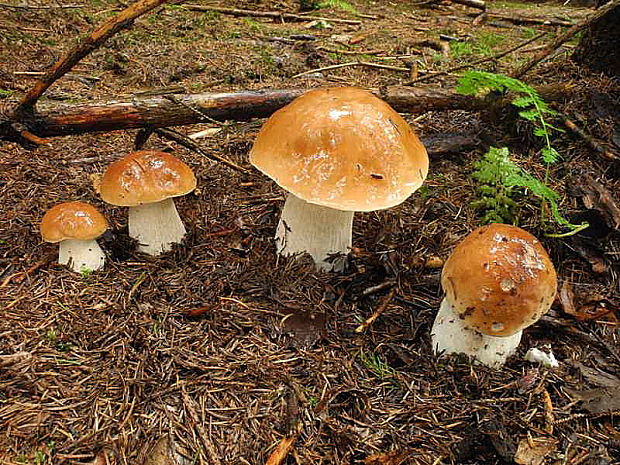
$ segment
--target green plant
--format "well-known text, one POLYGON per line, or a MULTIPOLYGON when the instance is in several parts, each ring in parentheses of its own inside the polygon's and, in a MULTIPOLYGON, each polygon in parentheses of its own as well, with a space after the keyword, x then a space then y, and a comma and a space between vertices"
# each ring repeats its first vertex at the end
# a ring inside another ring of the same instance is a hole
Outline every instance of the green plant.
POLYGON ((549 123, 546 118, 554 116, 558 113, 550 109, 538 94, 535 89, 519 80, 504 75, 480 71, 467 71, 459 80, 457 92, 466 95, 476 95, 491 92, 512 92, 518 95, 512 101, 513 105, 520 108, 519 117, 534 123, 534 135, 544 138, 546 147, 542 149, 542 160, 548 164, 557 162, 561 155, 551 146, 550 135, 552 130, 564 132, 549 123))
POLYGON ((450 45, 450 51, 453 57, 456 58, 466 55, 471 55, 473 52, 473 48, 471 43, 463 41, 451 41, 449 45, 450 45))
POLYGON ((243 20, 250 30, 257 32, 261 32, 263 25, 262 27, 261 23, 249 17, 247 17, 243 19, 243 20))
POLYGON ((554 219, 558 224, 570 228, 570 232, 563 235, 548 235, 556 237, 573 234, 588 227, 587 223, 580 225, 573 225, 560 214, 558 203, 561 195, 544 183, 510 160, 508 147, 499 148, 491 147, 482 160, 474 163, 475 171, 472 176, 481 183, 479 190, 482 199, 473 202, 473 207, 484 208, 486 212, 483 218, 483 222, 511 222, 516 204, 511 197, 514 193, 515 188, 521 188, 529 190, 535 196, 548 203, 554 219))
POLYGON ((357 15, 359 13, 356 8, 345 0, 320 0, 318 3, 318 8, 330 8, 337 9, 351 13, 357 15))
POLYGON ((466 72, 459 80, 457 92, 466 95, 475 95, 496 92, 502 93, 511 92, 516 94, 511 103, 519 109, 518 115, 523 119, 532 123, 534 127, 533 133, 544 140, 544 146, 541 151, 542 159, 546 165, 546 169, 544 183, 538 180, 523 170, 516 171, 506 178, 507 186, 520 186, 528 189, 543 200, 541 211, 542 222, 544 220, 545 202, 549 202, 553 218, 560 225, 571 228, 571 231, 556 237, 573 234, 588 227, 588 223, 573 225, 560 214, 558 206, 559 194, 548 186, 549 171, 550 165, 559 161, 560 155, 551 144, 551 135, 552 131, 564 132, 547 121, 557 113, 548 106, 537 93, 535 89, 519 80, 504 75, 474 70, 466 72))
POLYGON ((46 454, 43 452, 39 450, 38 450, 35 452, 34 459, 35 464, 39 465, 44 463, 46 460, 46 454))
POLYGON ((392 378, 396 374, 395 370, 386 363, 379 358, 376 354, 367 354, 360 348, 360 359, 363 365, 380 379, 392 378))
POLYGON ((82 266, 79 272, 83 280, 84 279, 88 279, 91 275, 93 272, 93 270, 88 268, 84 266, 82 266))
POLYGON ((48 341, 53 342, 55 342, 57 338, 57 334, 55 329, 51 328, 47 331, 46 337, 47 336, 48 341))
POLYGON ((508 186, 507 179, 516 167, 509 159, 509 151, 506 147, 498 149, 492 146, 482 159, 473 164, 474 170, 472 176, 478 183, 477 190, 480 198, 470 205, 475 209, 482 210, 484 214, 481 221, 483 224, 492 223, 514 223, 517 204, 513 199, 513 186, 508 186))

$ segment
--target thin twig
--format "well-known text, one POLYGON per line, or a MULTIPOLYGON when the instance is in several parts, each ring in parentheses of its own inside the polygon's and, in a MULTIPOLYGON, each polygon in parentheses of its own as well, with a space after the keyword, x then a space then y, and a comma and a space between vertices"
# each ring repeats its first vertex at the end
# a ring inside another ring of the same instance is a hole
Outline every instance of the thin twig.
POLYGON ((217 453, 213 444, 206 433, 199 418, 193 401, 187 393, 183 386, 181 390, 182 393, 183 401, 188 410, 190 416, 193 421, 198 432, 199 437, 207 453, 208 458, 212 464, 217 465, 221 464, 217 453))
POLYGON ((585 20, 578 24, 571 27, 563 33, 558 36, 540 52, 533 57, 533 58, 511 74, 511 77, 520 78, 565 42, 569 40, 580 31, 612 10, 620 5, 620 0, 613 0, 603 6, 585 20))
POLYGON ((354 50, 342 50, 336 49, 321 46, 317 49, 330 53, 333 53, 345 55, 376 55, 386 51, 381 49, 371 50, 362 50, 358 51, 354 50))
POLYGON ((81 4, 74 4, 56 5, 44 6, 23 4, 17 5, 8 4, 4 3, 0 3, 0 7, 18 9, 30 9, 37 10, 60 9, 74 9, 81 8, 85 5, 81 4))
POLYGON ((529 17, 510 15, 506 15, 497 13, 485 12, 484 15, 486 18, 497 19, 506 21, 511 22, 515 24, 532 24, 552 26, 557 26, 570 27, 575 23, 569 21, 552 18, 543 18, 529 17))
MULTIPOLYGON (((359 66, 390 70, 394 71, 405 72, 410 72, 410 68, 392 66, 362 61, 354 61, 340 64, 332 65, 311 70, 294 75, 292 78, 297 78, 306 75, 319 72, 336 69, 348 67, 354 67, 359 66)), ((424 71, 420 71, 421 73, 424 71)))
POLYGON ((281 20, 310 21, 311 20, 327 21, 333 23, 341 23, 345 24, 358 25, 363 22, 359 20, 353 20, 334 18, 321 17, 317 16, 303 15, 273 11, 257 11, 253 10, 219 7, 200 5, 184 5, 184 8, 194 11, 211 11, 236 16, 242 16, 265 17, 281 20))
POLYGON ((391 290, 381 303, 375 312, 366 320, 360 325, 356 328, 355 333, 361 333, 374 323, 374 322, 385 310, 390 302, 393 298, 396 293, 396 287, 393 287, 391 290))
POLYGON ((237 165, 231 161, 214 153, 210 153, 202 149, 198 143, 186 136, 171 129, 159 128, 154 130, 154 132, 181 145, 206 157, 220 162, 240 172, 247 174, 247 170, 237 165))
POLYGON ((476 66, 485 62, 497 60, 529 44, 546 35, 546 32, 542 32, 534 37, 527 40, 509 49, 491 56, 477 60, 471 63, 455 66, 444 71, 426 75, 406 83, 406 85, 410 85, 436 77, 454 72, 459 70, 476 66))
POLYGON ((131 25, 136 18, 162 4, 169 0, 138 0, 137 2, 128 7, 117 15, 98 27, 63 57, 48 69, 45 74, 25 96, 19 106, 16 108, 15 113, 19 113, 31 111, 37 101, 46 90, 57 80, 72 69, 79 61, 95 49, 102 43, 119 31, 131 25))
POLYGON ((611 161, 617 161, 618 157, 596 140, 592 136, 588 134, 567 117, 564 115, 560 115, 560 116, 565 127, 571 131, 572 133, 581 138, 596 152, 604 158, 611 161))

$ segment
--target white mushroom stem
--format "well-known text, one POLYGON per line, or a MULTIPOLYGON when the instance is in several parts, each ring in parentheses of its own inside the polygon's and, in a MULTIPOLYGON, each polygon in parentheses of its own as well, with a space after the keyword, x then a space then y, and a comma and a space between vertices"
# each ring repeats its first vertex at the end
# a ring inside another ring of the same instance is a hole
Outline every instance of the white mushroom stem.
POLYGON ((353 211, 344 211, 309 203, 289 193, 285 203, 276 232, 277 252, 283 255, 299 254, 305 252, 312 256, 317 267, 322 270, 341 272, 345 268, 346 256, 349 252, 352 244, 352 237, 353 211), (327 259, 334 254, 338 255, 331 259, 327 259))
POLYGON ((67 239, 60 242, 59 247, 59 256, 58 263, 67 265, 71 264, 72 268, 75 272, 80 272, 84 270, 93 271, 103 268, 105 261, 105 256, 96 240, 83 240, 67 239))
POLYGON ((453 311, 453 307, 445 297, 442 302, 431 331, 432 342, 435 353, 463 353, 473 358, 480 363, 495 368, 499 368, 506 362, 507 358, 515 352, 520 342, 522 331, 506 337, 501 337, 484 335, 465 324, 463 319, 453 311))
POLYGON ((129 235, 139 242, 138 250, 151 255, 158 255, 171 249, 173 243, 180 243, 185 235, 186 231, 182 221, 177 211, 172 198, 159 202, 130 207, 128 221, 129 235))

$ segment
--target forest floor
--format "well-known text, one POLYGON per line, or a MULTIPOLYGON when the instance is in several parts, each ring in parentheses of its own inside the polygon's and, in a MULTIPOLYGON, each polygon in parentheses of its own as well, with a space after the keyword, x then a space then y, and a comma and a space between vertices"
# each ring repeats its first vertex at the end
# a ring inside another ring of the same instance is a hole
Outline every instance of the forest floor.
MULTIPOLYGON (((618 327, 620 241, 610 192, 618 197, 620 180, 612 162, 597 155, 586 142, 570 133, 554 133, 553 143, 563 158, 549 169, 548 184, 561 194, 560 211, 575 223, 587 218, 593 225, 578 235, 557 239, 545 234, 565 230, 541 218, 541 204, 534 196, 519 195, 516 223, 540 238, 555 263, 562 292, 545 320, 527 329, 517 354, 499 371, 474 365, 463 357, 433 355, 429 333, 441 299, 441 265, 455 245, 481 222, 481 212, 471 207, 480 194, 470 173, 489 145, 510 147, 513 160, 544 180, 541 148, 527 123, 515 121, 513 112, 432 111, 404 117, 422 137, 444 134, 475 135, 481 142, 472 149, 432 156, 425 186, 397 208, 356 215, 350 269, 344 274, 316 272, 307 261, 276 257, 273 237, 285 193, 250 165, 246 157, 262 121, 209 124, 178 128, 186 135, 212 126, 220 131, 198 141, 205 148, 249 169, 242 174, 157 136, 150 137, 145 148, 172 151, 195 171, 199 188, 175 202, 189 232, 184 243, 162 257, 141 256, 127 237, 127 209, 104 204, 92 186, 108 163, 132 151, 136 130, 53 138, 33 152, 12 143, 0 144, 0 463, 83 463, 154 464, 192 463, 263 464, 285 437, 295 440, 284 464, 534 464, 598 465, 620 463, 620 333, 618 327), (99 207, 112 226, 100 243, 110 258, 104 270, 79 275, 56 263, 58 246, 41 241, 39 222, 51 205, 79 199, 99 207), (560 367, 546 368, 523 360, 528 348, 550 345, 560 367), (354 330, 382 304, 387 305, 382 315, 363 333, 354 330)), ((376 1, 354 0, 309 12, 329 20, 289 22, 195 11, 177 3, 155 9, 89 55, 45 94, 42 105, 61 101, 68 104, 130 97, 145 90, 178 88, 182 92, 352 85, 370 88, 403 83, 418 75, 486 58, 546 31, 546 36, 505 57, 483 63, 476 68, 506 74, 526 61, 566 26, 514 23, 497 16, 474 22, 478 10, 446 2, 376 1), (297 74, 357 60, 403 69, 356 66, 297 74), (359 20, 357 26, 333 22, 332 17, 359 20), (450 42, 439 39, 442 34, 460 39, 450 42)), ((8 105, 34 84, 36 76, 98 24, 124 8, 120 1, 5 0, 0 6, 0 105, 8 105), (47 9, 10 8, 25 3, 47 9)), ((522 78, 531 86, 569 86, 570 92, 552 105, 616 151, 620 138, 620 84, 575 65, 570 57, 577 40, 572 40, 522 78)), ((578 22, 594 10, 571 5, 503 2, 488 2, 490 11, 506 17, 524 16, 578 22)), ((299 5, 288 0, 225 3, 229 7, 299 12, 299 5)), ((415 84, 430 89, 455 89, 455 72, 415 84)))

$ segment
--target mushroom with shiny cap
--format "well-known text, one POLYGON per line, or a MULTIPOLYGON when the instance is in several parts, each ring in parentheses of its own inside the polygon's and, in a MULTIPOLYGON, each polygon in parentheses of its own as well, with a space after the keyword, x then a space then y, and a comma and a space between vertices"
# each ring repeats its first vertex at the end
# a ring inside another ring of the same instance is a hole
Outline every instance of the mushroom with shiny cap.
POLYGON ((112 205, 129 207, 128 223, 129 235, 139 242, 138 250, 155 256, 170 249, 172 243, 180 243, 185 235, 186 231, 174 204, 173 197, 185 195, 196 187, 196 178, 189 167, 171 154, 155 151, 136 151, 109 165, 101 180, 99 188, 102 199, 112 205))
POLYGON ((433 346, 436 352, 463 353, 475 358, 479 363, 496 368, 502 366, 519 345, 523 329, 533 324, 548 311, 554 300, 557 289, 557 276, 552 262, 539 241, 529 233, 517 227, 503 224, 492 224, 475 229, 456 247, 444 265, 441 282, 446 295, 442 302, 431 332, 433 346))
POLYGON ((93 271, 104 267, 105 261, 105 255, 96 241, 108 228, 108 224, 105 218, 95 207, 83 202, 74 201, 56 205, 47 212, 42 219, 40 226, 40 231, 44 241, 54 243, 60 243, 58 263, 70 265, 74 271, 79 272, 86 270, 93 271))
POLYGON ((308 92, 273 114, 261 128, 250 153, 251 163, 289 192, 276 231, 278 253, 286 255, 308 252, 320 269, 342 271, 345 262, 342 256, 347 254, 352 244, 352 224, 354 211, 370 211, 390 208, 401 203, 422 185, 428 173, 428 157, 424 146, 404 119, 385 102, 366 90, 350 87, 316 89, 308 92), (342 257, 338 260, 329 259, 334 253, 342 257))

